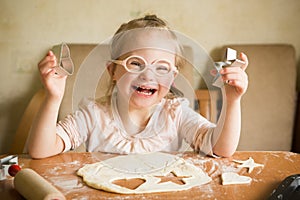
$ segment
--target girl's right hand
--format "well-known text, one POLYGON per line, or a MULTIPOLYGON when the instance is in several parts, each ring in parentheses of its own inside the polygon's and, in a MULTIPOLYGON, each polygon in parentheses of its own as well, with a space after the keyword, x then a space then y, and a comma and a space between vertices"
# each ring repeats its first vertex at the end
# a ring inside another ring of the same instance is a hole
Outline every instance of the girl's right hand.
POLYGON ((49 51, 45 57, 39 62, 38 67, 39 69, 42 82, 46 90, 47 96, 49 98, 56 101, 61 102, 62 98, 63 98, 66 82, 67 75, 61 75, 57 74, 55 68, 57 65, 57 61, 56 57, 52 51, 49 51))

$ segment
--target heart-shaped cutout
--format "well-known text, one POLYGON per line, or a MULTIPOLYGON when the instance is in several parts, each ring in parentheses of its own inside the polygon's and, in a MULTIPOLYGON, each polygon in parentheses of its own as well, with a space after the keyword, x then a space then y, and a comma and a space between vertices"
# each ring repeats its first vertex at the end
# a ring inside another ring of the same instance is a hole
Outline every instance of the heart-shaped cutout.
POLYGON ((251 183, 252 180, 253 179, 247 176, 243 176, 233 172, 226 172, 221 175, 222 179, 222 183, 223 185, 238 184, 247 184, 251 183))

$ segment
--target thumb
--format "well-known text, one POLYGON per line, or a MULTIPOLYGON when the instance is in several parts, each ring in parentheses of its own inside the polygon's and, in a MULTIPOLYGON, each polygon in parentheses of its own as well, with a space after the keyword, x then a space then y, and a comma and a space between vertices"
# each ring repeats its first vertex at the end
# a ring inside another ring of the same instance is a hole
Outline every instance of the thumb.
POLYGON ((247 55, 243 53, 239 53, 241 54, 239 56, 241 60, 245 62, 245 63, 241 68, 245 71, 248 66, 249 63, 247 55))

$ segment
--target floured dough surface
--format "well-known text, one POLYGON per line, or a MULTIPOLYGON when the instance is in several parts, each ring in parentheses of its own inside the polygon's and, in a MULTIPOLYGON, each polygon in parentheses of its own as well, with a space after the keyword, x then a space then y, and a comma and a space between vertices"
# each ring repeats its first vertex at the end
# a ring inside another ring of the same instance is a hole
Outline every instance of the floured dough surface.
POLYGON ((94 188, 116 193, 131 194, 161 192, 186 190, 199 185, 205 184, 211 181, 211 178, 201 169, 185 161, 185 160, 174 155, 157 152, 156 153, 138 154, 133 154, 115 157, 104 161, 86 165, 78 170, 77 174, 83 177, 84 182, 88 185, 94 188), (131 180, 136 181, 135 186, 124 186, 118 183, 123 182, 125 184, 131 180))

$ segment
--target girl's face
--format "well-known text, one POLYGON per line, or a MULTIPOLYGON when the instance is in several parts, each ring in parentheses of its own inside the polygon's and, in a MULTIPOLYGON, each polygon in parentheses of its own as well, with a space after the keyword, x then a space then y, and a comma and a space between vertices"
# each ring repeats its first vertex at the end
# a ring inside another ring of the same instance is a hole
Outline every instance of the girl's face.
MULTIPOLYGON (((133 73, 129 72, 121 65, 117 65, 114 73, 114 77, 117 82, 118 97, 118 101, 121 100, 122 102, 127 101, 130 108, 140 109, 150 107, 160 102, 162 98, 166 96, 169 91, 170 87, 174 80, 178 72, 174 69, 175 63, 175 55, 165 51, 154 49, 144 49, 140 50, 134 51, 128 54, 123 58, 121 60, 125 59, 130 56, 138 56, 143 58, 147 64, 146 68, 143 72, 139 73, 133 73), (159 60, 168 60, 172 66, 171 72, 162 76, 157 75, 154 71, 154 66, 150 64, 153 64, 159 60)), ((132 64, 139 64, 138 62, 136 63, 133 59, 132 64)))

